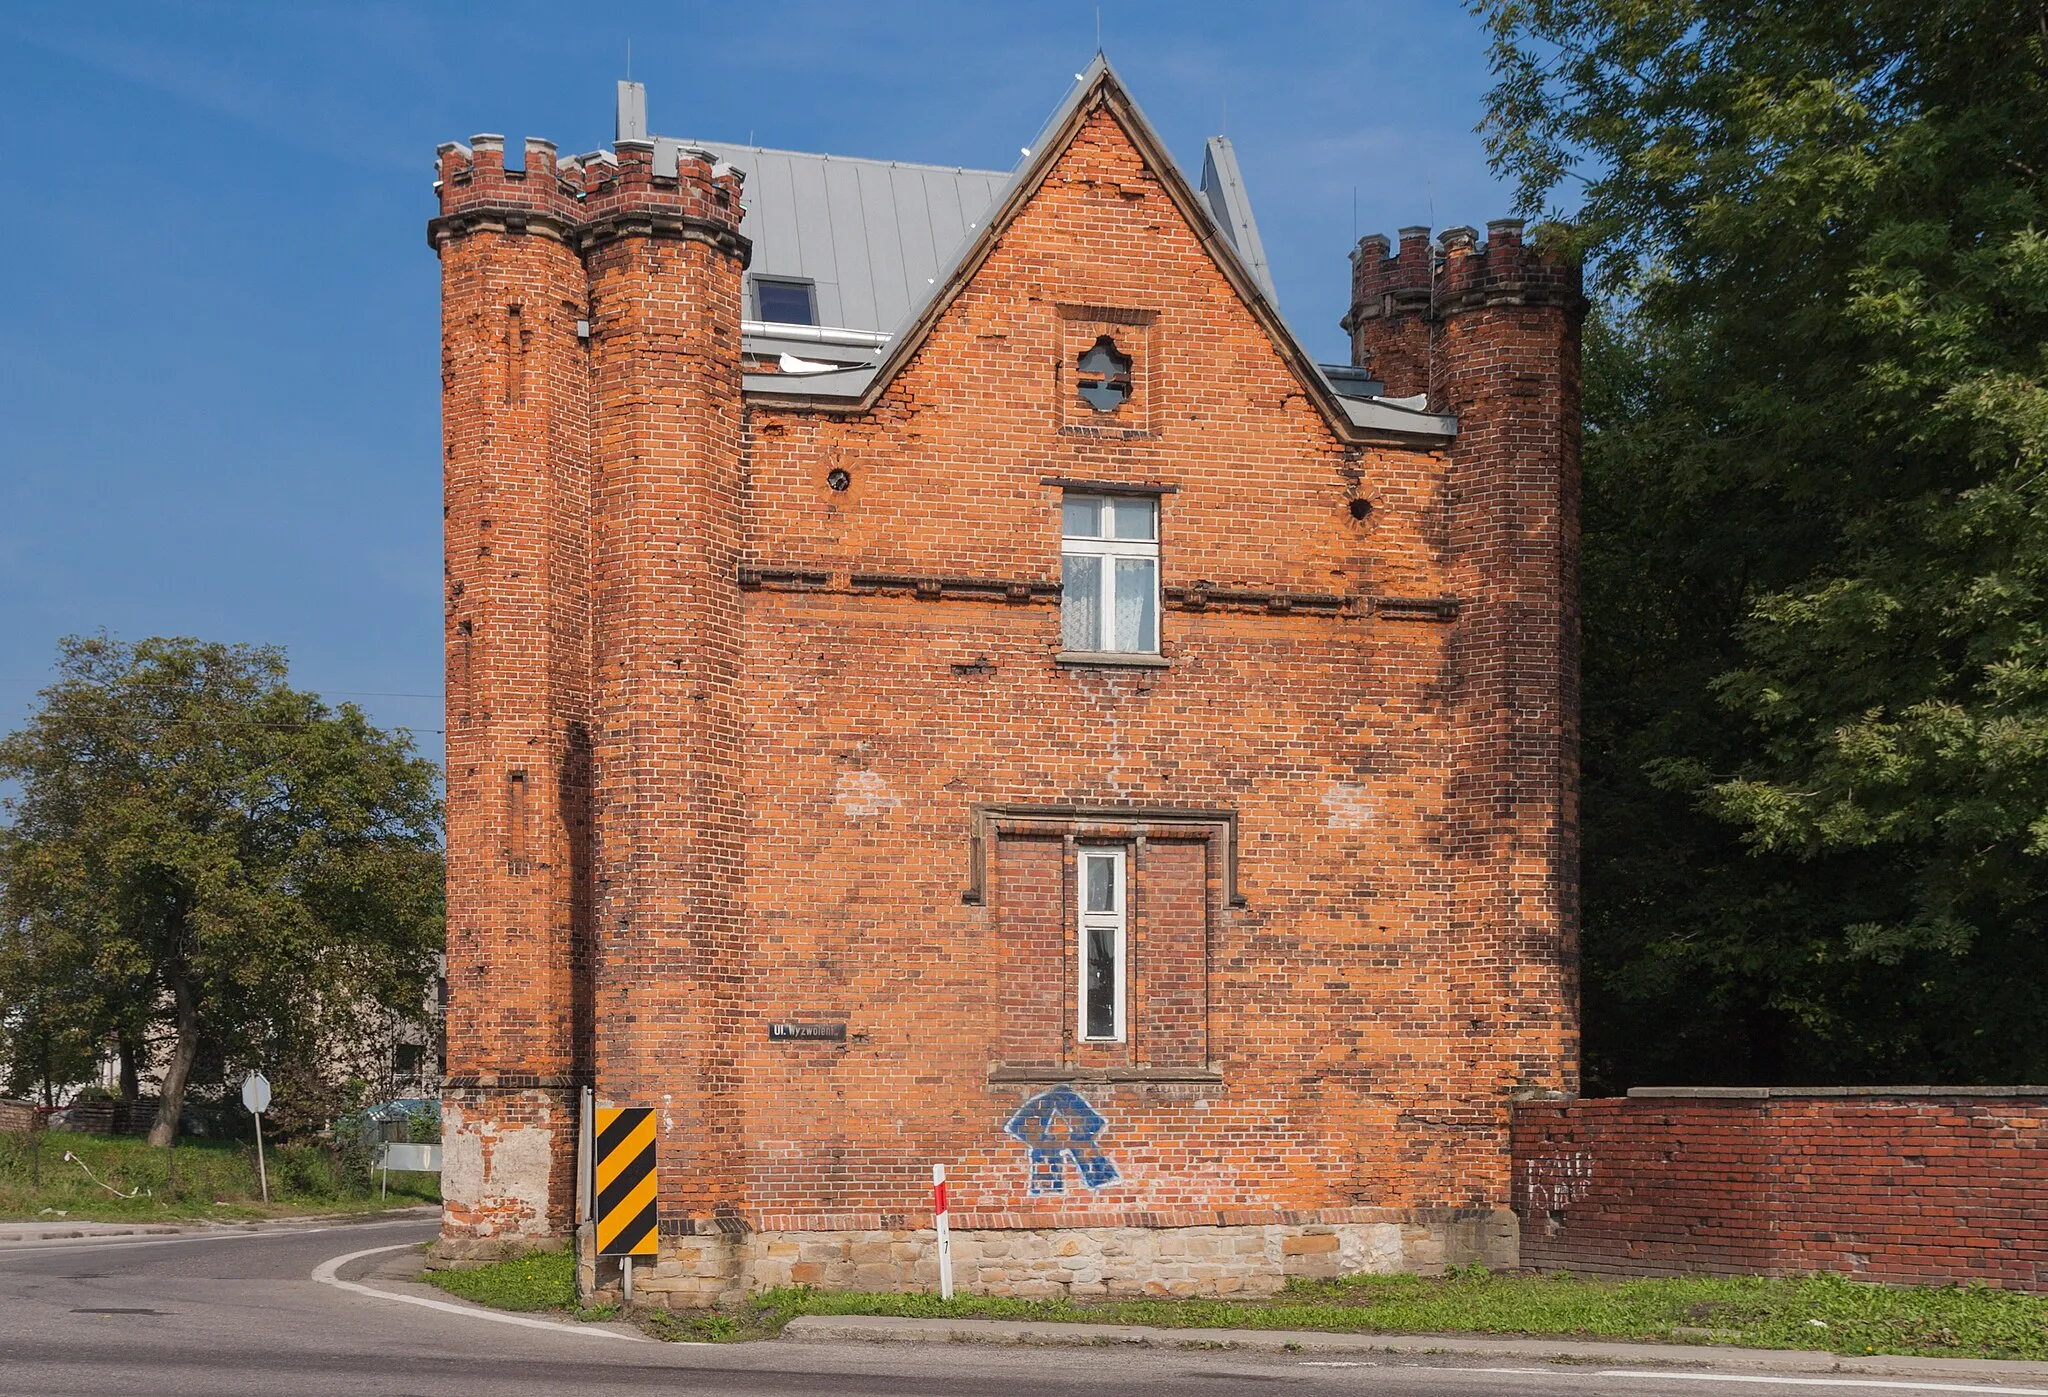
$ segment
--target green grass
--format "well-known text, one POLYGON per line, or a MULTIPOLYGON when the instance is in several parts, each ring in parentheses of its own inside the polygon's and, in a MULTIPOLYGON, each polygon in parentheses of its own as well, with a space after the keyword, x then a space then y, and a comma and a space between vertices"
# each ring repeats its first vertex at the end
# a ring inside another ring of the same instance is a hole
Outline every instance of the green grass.
POLYGON ((569 1311, 577 1308, 575 1255, 563 1250, 529 1255, 504 1262, 460 1270, 440 1270, 427 1273, 422 1279, 451 1293, 496 1308, 519 1311, 569 1311))
MULTIPOLYGON (((800 1315, 879 1315, 1111 1323, 1173 1328, 1208 1327, 1388 1333, 1519 1335, 1624 1341, 1723 1343, 1751 1347, 1978 1358, 2048 1359, 2048 1298, 1978 1286, 1907 1288, 1879 1286, 1828 1276, 1788 1279, 1702 1277, 1631 1280, 1487 1273, 1475 1267, 1442 1278, 1361 1277, 1329 1282, 1294 1282, 1271 1300, 1137 1300, 1089 1302, 963 1297, 947 1302, 929 1294, 880 1294, 784 1289, 761 1293, 735 1313, 639 1316, 643 1326, 660 1337, 721 1340, 769 1337, 800 1315)), ((575 1310, 574 1260, 564 1252, 429 1277, 454 1293, 503 1308, 575 1310)))
POLYGON ((943 1302, 932 1296, 772 1291, 755 1299, 770 1330, 801 1314, 949 1316, 1148 1325, 1396 1333, 1553 1336, 1603 1340, 1731 1344, 1748 1347, 2007 1359, 2048 1359, 2048 1298, 1978 1286, 1911 1288, 1879 1286, 1830 1276, 1778 1279, 1747 1277, 1617 1280, 1573 1276, 1489 1275, 1475 1269, 1442 1278, 1360 1277, 1321 1283, 1295 1282, 1272 1300, 1132 1300, 1082 1303, 972 1297, 943 1302))
POLYGON ((0 1132, 0 1218, 55 1223, 71 1221, 167 1222, 200 1219, 245 1219, 310 1212, 341 1212, 439 1202, 438 1175, 393 1172, 389 1200, 379 1200, 377 1181, 339 1165, 328 1151, 312 1144, 267 1148, 271 1203, 262 1204, 253 1145, 239 1142, 184 1139, 172 1150, 151 1149, 142 1138, 53 1131, 36 1134, 0 1132))

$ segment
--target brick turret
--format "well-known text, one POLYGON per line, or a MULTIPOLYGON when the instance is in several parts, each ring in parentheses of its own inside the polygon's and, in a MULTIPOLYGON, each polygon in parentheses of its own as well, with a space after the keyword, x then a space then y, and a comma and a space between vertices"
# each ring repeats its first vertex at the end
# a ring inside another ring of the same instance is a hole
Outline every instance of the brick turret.
POLYGON ((692 152, 681 155, 675 210, 649 206, 664 187, 651 144, 620 141, 619 173, 587 247, 592 313, 598 483, 592 521, 598 637, 596 764, 599 1102, 657 1103, 661 1197, 674 1212, 704 1219, 732 1204, 738 1136, 737 1028, 740 823, 739 601, 742 270, 738 176, 692 152))
MULTIPOLYGON (((577 1089, 594 1084, 600 1099, 647 1100, 653 1064, 607 1051, 601 1023, 695 1015, 707 1003, 705 964, 730 921, 707 869, 729 876, 734 783, 702 755, 732 748, 731 681, 737 482, 741 175, 700 152, 642 141, 563 162, 548 141, 527 140, 524 169, 507 169, 502 137, 485 135, 439 148, 438 215, 428 228, 443 269, 450 990, 444 1248, 469 1255, 564 1230, 573 1222, 577 1089)), ((687 1146, 664 1153, 665 1172, 697 1179, 701 1163, 687 1146)), ((687 1082, 718 1080, 678 1055, 665 1063, 687 1082)))
POLYGON ((587 607, 588 375, 576 329, 586 297, 584 267, 563 236, 577 218, 577 194, 557 180, 551 146, 528 141, 526 169, 506 171, 502 138, 486 134, 439 150, 441 215, 431 229, 442 263, 450 1027, 445 1095, 447 1230, 456 1237, 501 1239, 556 1231, 573 1204, 574 1088, 588 1077, 587 858, 589 643, 587 607))
POLYGON ((1403 228, 1395 254, 1382 234, 1362 239, 1352 257, 1353 303, 1345 319, 1355 364, 1372 366, 1391 397, 1426 394, 1431 410, 1456 415, 1458 427, 1445 484, 1445 581, 1462 606, 1450 653, 1452 727, 1449 844, 1456 883, 1455 944, 1465 948, 1452 971, 1458 1001, 1512 1005, 1509 1020, 1490 1027, 1519 1041, 1504 1075, 1523 1089, 1577 1091, 1577 894, 1579 333, 1584 306, 1579 266, 1524 243, 1521 220, 1496 220, 1483 243, 1469 226, 1447 229, 1434 249, 1427 228, 1403 228))
POLYGON ((1407 397, 1427 391, 1431 307, 1435 262, 1428 227, 1400 228, 1398 251, 1389 256, 1389 241, 1381 234, 1363 237, 1352 254, 1352 305, 1340 325, 1351 335, 1353 364, 1372 366, 1392 397, 1407 397))
POLYGON ((1433 405, 1459 420, 1448 480, 1447 583, 1465 604, 1450 650, 1453 719, 1452 848, 1470 956, 1460 975, 1477 996, 1508 1007, 1502 1029, 1521 1039, 1512 1077, 1523 1089, 1577 1091, 1578 761, 1579 328, 1584 307, 1579 267, 1523 243, 1520 220, 1491 222, 1484 244, 1470 228, 1447 229, 1434 293, 1429 391, 1433 405))

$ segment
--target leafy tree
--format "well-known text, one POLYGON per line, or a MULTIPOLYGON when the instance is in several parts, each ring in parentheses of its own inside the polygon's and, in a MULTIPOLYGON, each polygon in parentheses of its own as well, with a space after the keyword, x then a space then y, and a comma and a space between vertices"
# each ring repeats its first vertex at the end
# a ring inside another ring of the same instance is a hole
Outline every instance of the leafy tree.
POLYGON ((1576 237, 1595 262, 1606 315, 1589 338, 1585 593, 1588 1052, 1595 1081, 1794 1071, 1837 1077, 2036 1078, 2048 1066, 2048 370, 2048 6, 1930 0, 1792 0, 1738 7, 1679 0, 1484 0, 1498 79, 1486 125, 1497 166, 1518 178, 1525 210, 1576 196, 1576 237))
POLYGON ((75 945, 52 946, 53 929, 27 916, 17 916, 0 931, 0 1058, 7 1066, 0 1088, 13 1095, 39 1096, 45 1106, 55 1106, 57 1089, 90 1077, 99 1058, 102 1041, 93 1018, 80 1017, 77 1007, 93 1001, 94 991, 75 945))
POLYGON ((127 645, 102 636, 62 642, 59 675, 26 728, 0 741, 0 776, 19 783, 0 857, 0 893, 11 929, 0 932, 0 995, 13 1003, 31 986, 40 997, 31 1023, 88 1025, 96 1038, 157 1033, 169 1046, 152 1144, 168 1144, 196 1065, 318 1061, 384 1013, 417 1009, 442 938, 442 868, 437 769, 413 754, 409 736, 379 732, 350 704, 334 709, 288 684, 281 650, 164 638, 127 645))

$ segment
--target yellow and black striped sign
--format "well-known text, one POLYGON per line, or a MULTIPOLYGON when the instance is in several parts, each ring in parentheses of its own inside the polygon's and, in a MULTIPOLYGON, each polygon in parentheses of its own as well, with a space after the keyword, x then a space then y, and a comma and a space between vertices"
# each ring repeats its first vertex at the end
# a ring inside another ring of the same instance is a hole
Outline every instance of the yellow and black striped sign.
POLYGON ((599 1256, 655 1256, 657 1251, 656 1204, 656 1151, 655 1124, 651 1108, 598 1108, 595 1113, 595 1178, 597 1194, 595 1213, 599 1256))

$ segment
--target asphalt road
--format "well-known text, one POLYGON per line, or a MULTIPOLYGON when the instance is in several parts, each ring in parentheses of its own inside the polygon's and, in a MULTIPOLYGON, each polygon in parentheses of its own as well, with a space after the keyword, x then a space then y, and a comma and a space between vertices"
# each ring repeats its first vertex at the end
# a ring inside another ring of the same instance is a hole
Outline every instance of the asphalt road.
MULTIPOLYGON (((1339 1366, 1277 1355, 851 1343, 662 1344, 519 1326, 368 1296, 312 1279, 321 1264, 348 1253, 429 1239, 432 1221, 404 1220, 236 1235, 0 1247, 0 1394, 171 1394, 375 1394, 382 1397, 517 1397, 548 1392, 786 1395, 957 1394, 961 1397, 1093 1397, 1130 1393, 1178 1397, 1282 1392, 1412 1397, 1485 1397, 1509 1393, 1553 1397, 1814 1397, 1999 1390, 1947 1382, 1631 1376, 1567 1367, 1485 1367, 1468 1360, 1398 1358, 1339 1366)), ((368 1277, 402 1252, 344 1265, 338 1278, 368 1277)))

